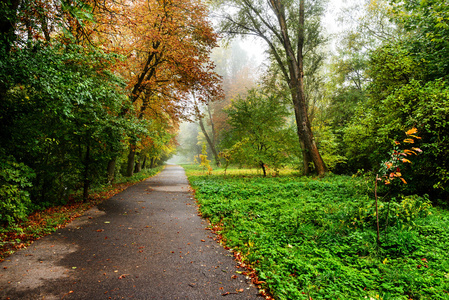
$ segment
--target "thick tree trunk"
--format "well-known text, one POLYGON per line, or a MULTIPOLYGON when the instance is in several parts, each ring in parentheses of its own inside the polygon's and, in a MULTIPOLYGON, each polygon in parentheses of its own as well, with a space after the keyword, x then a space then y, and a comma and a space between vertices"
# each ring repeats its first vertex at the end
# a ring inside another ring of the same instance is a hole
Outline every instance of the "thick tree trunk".
POLYGON ((147 158, 145 155, 142 163, 142 169, 145 169, 147 160, 147 158))
POLYGON ((109 184, 111 184, 114 182, 115 178, 115 172, 116 162, 117 158, 115 157, 108 162, 107 171, 107 179, 109 184))
MULTIPOLYGON (((311 173, 310 166, 311 159, 308 151, 304 143, 303 138, 299 138, 299 142, 301 146, 303 158, 303 173, 304 175, 308 175, 311 173)), ((298 128, 297 129, 298 131, 298 128)))
POLYGON ((262 168, 263 172, 263 177, 266 177, 266 171, 265 164, 262 162, 260 162, 260 167, 262 168))
POLYGON ((156 158, 152 157, 150 163, 150 168, 154 168, 155 166, 155 159, 156 158))
POLYGON ((140 156, 139 156, 136 161, 135 164, 134 173, 139 173, 141 170, 141 163, 140 156))
POLYGON ((212 117, 212 113, 210 107, 210 103, 208 103, 207 106, 207 110, 208 112, 211 129, 212 138, 211 139, 213 147, 213 154, 216 162, 216 166, 220 168, 221 162, 217 153, 218 153, 215 146, 216 144, 217 139, 216 137, 215 126, 214 121, 212 117))
POLYGON ((296 120, 298 135, 299 139, 303 142, 307 153, 304 153, 304 166, 309 163, 307 161, 309 155, 314 164, 316 171, 320 177, 325 175, 327 171, 327 167, 322 159, 316 144, 311 128, 305 96, 303 75, 304 77, 303 56, 303 50, 305 38, 305 34, 304 27, 305 23, 304 10, 304 0, 300 0, 299 15, 299 26, 297 42, 297 55, 295 55, 288 33, 288 28, 285 16, 285 9, 283 5, 280 1, 271 0, 272 5, 276 10, 277 16, 281 30, 283 46, 286 51, 288 68, 290 77, 288 83, 291 91, 292 99, 295 111, 296 120))
POLYGON ((217 167, 220 166, 220 161, 215 146, 207 132, 204 125, 201 117, 199 117, 199 124, 202 131, 211 150, 215 160, 217 167))
POLYGON ((126 176, 129 177, 133 176, 134 172, 135 156, 135 145, 130 145, 129 150, 127 166, 127 171, 126 176))

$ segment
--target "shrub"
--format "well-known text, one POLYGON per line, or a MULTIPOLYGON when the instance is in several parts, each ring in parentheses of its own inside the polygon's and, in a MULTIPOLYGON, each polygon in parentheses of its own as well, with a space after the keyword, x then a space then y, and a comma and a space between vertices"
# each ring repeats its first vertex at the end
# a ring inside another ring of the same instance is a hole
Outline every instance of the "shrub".
POLYGON ((0 224, 7 225, 14 224, 17 220, 24 219, 27 215, 27 213, 31 205, 31 202, 29 194, 26 188, 32 187, 30 181, 35 175, 32 169, 22 163, 17 163, 14 158, 9 157, 8 159, 0 160, 0 224))

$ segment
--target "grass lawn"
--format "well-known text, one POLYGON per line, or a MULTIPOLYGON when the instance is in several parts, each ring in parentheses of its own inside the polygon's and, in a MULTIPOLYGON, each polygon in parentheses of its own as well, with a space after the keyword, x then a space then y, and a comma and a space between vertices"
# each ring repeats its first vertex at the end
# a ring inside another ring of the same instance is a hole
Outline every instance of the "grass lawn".
POLYGON ((235 255, 256 272, 257 276, 254 280, 263 290, 267 290, 276 299, 385 299, 433 299, 449 299, 449 211, 432 206, 426 197, 410 196, 400 198, 390 203, 379 202, 379 210, 381 233, 381 245, 377 244, 375 209, 372 189, 374 183, 363 179, 330 174, 323 179, 296 176, 288 172, 276 177, 263 178, 255 172, 239 170, 228 170, 225 176, 223 170, 213 171, 211 175, 204 174, 198 166, 184 166, 199 203, 202 215, 210 220, 211 224, 222 238, 223 243, 235 251, 235 255))

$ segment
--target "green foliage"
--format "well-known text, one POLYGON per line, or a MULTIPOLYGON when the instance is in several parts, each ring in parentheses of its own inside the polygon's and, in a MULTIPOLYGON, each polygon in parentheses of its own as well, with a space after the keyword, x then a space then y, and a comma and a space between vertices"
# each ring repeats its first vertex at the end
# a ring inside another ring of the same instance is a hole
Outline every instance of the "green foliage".
POLYGON ((36 177, 33 181, 32 197, 36 204, 41 203, 45 206, 65 198, 72 191, 79 188, 83 182, 96 183, 104 181, 104 174, 99 172, 106 169, 107 160, 123 147, 122 141, 131 130, 136 130, 136 126, 132 120, 128 120, 120 115, 121 110, 129 105, 124 93, 124 86, 122 80, 106 70, 117 59, 114 55, 106 54, 101 51, 70 45, 46 45, 38 43, 27 48, 15 50, 1 60, 0 80, 7 84, 4 100, 0 105, 0 134, 4 151, 13 154, 16 159, 23 162, 35 171, 36 177))
POLYGON ((263 169, 268 166, 274 169, 278 169, 288 161, 292 152, 291 150, 296 141, 294 130, 288 124, 286 118, 289 114, 285 104, 281 100, 278 96, 268 94, 264 91, 254 89, 249 91, 246 98, 239 97, 233 101, 231 106, 225 110, 229 117, 228 122, 231 126, 226 138, 221 148, 228 149, 228 153, 233 162, 259 167, 263 169))
POLYGON ((342 166, 346 164, 347 159, 345 156, 341 155, 339 135, 333 132, 330 126, 322 125, 323 126, 313 127, 320 152, 323 159, 326 163, 327 168, 331 171, 335 170, 337 167, 342 168, 342 166))
POLYGON ((410 165, 413 175, 405 179, 411 184, 407 188, 412 192, 428 192, 433 189, 432 193, 438 194, 442 197, 447 197, 448 193, 447 187, 448 175, 445 167, 448 163, 449 143, 448 144, 449 125, 447 118, 449 111, 449 90, 445 81, 438 80, 424 84, 419 81, 411 80, 409 84, 403 86, 396 90, 386 98, 376 104, 364 105, 355 117, 353 123, 345 129, 344 143, 347 147, 346 155, 355 168, 363 168, 368 169, 373 168, 383 160, 382 153, 388 152, 392 140, 407 128, 416 126, 421 135, 420 147, 424 152, 410 165))
POLYGON ((447 57, 448 46, 446 37, 448 28, 446 18, 449 13, 449 9, 445 1, 437 0, 427 1, 388 1, 394 4, 390 12, 391 20, 404 30, 396 38, 387 40, 369 53, 371 59, 366 74, 372 79, 367 89, 367 100, 359 104, 353 118, 342 131, 344 155, 348 158, 347 167, 352 171, 359 169, 375 170, 383 158, 383 153, 389 151, 390 141, 407 128, 417 127, 421 137, 420 148, 425 152, 408 167, 413 171, 406 180, 409 184, 404 188, 404 192, 409 194, 418 193, 422 194, 429 193, 447 202, 449 192, 447 188, 449 180, 447 169, 448 161, 448 109, 449 97, 447 83, 448 68, 447 57))
POLYGON ((31 181, 35 176, 35 175, 31 168, 22 163, 18 163, 11 157, 8 158, 0 157, 0 225, 13 225, 16 221, 24 219, 27 215, 31 206, 30 196, 28 190, 32 186, 31 181))
MULTIPOLYGON (((220 224, 222 237, 227 246, 240 253, 242 259, 256 270, 263 288, 268 288, 276 299, 422 299, 448 299, 448 275, 449 259, 446 252, 449 246, 448 212, 431 207, 429 198, 415 196, 404 196, 392 204, 389 211, 389 222, 395 228, 388 231, 382 244, 378 247, 376 243, 375 210, 371 190, 368 196, 362 179, 331 175, 321 179, 285 176, 270 178, 229 176, 196 176, 187 169, 190 182, 195 190, 202 214, 214 224, 220 224)), ((381 216, 386 221, 387 203, 381 203, 381 216)))
POLYGON ((406 41, 405 46, 412 53, 415 60, 420 62, 425 66, 424 74, 427 82, 446 76, 449 72, 449 64, 446 59, 449 55, 449 42, 447 38, 449 34, 449 9, 446 0, 405 1, 391 0, 389 1, 395 4, 393 11, 395 14, 395 21, 404 27, 410 33, 409 37, 406 41))

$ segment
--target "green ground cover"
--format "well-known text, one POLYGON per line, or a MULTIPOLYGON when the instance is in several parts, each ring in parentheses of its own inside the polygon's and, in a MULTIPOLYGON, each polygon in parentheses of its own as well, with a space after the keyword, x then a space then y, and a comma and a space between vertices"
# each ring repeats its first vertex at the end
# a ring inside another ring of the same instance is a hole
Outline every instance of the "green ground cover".
POLYGON ((243 260, 257 271, 261 287, 268 290, 277 299, 432 299, 449 299, 449 211, 432 206, 426 197, 410 196, 392 201, 388 210, 388 203, 380 203, 379 208, 381 231, 381 245, 377 245, 374 199, 370 182, 347 176, 330 175, 322 179, 285 175, 263 178, 259 175, 241 172, 235 176, 229 169, 227 175, 214 171, 212 175, 203 174, 198 167, 185 166, 189 180, 195 192, 203 217, 209 218, 211 225, 218 224, 224 243, 239 253, 243 260))

